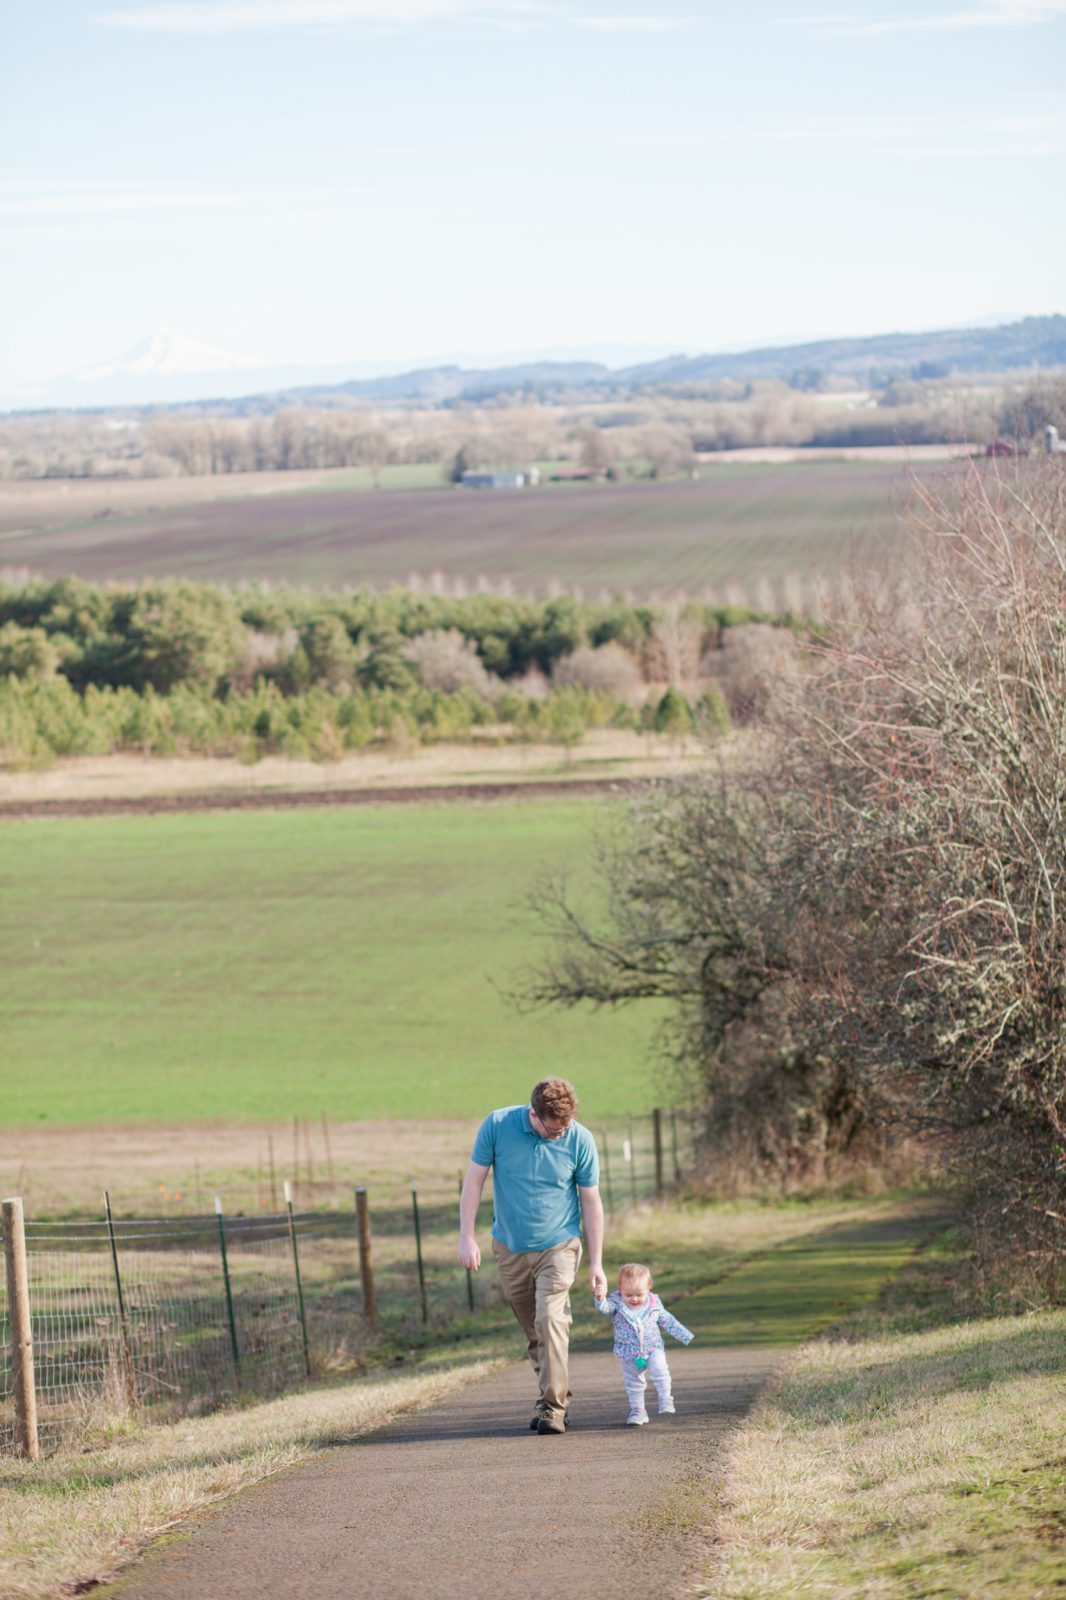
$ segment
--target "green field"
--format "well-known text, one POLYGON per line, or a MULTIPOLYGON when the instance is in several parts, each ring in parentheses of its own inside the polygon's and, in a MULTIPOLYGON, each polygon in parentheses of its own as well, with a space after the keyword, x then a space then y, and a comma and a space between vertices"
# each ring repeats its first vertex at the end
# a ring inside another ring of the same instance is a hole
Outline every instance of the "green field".
POLYGON ((606 813, 602 804, 584 799, 366 808, 10 823, 0 831, 3 1079, 0 1116, 5 1124, 278 1119, 323 1111, 338 1119, 475 1117, 487 1107, 523 1098, 535 1078, 557 1071, 577 1080, 588 1117, 641 1111, 656 1102, 649 1050, 655 1019, 648 1014, 517 1013, 501 992, 543 946, 524 899, 544 865, 580 862, 606 813))

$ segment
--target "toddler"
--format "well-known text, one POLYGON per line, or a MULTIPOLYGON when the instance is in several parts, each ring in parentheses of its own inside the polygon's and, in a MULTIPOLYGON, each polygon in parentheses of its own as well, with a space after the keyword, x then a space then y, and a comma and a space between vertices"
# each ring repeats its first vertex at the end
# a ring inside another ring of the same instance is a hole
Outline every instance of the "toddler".
POLYGON ((652 1277, 648 1266, 628 1262, 619 1269, 618 1288, 605 1299, 594 1301, 597 1311, 614 1319, 614 1353, 619 1357, 630 1407, 626 1425, 640 1426, 649 1421, 644 1402, 647 1376, 651 1377, 658 1392, 658 1415, 672 1415, 676 1411, 671 1390, 671 1377, 666 1358, 661 1329, 688 1345, 695 1336, 671 1315, 652 1291, 652 1277))

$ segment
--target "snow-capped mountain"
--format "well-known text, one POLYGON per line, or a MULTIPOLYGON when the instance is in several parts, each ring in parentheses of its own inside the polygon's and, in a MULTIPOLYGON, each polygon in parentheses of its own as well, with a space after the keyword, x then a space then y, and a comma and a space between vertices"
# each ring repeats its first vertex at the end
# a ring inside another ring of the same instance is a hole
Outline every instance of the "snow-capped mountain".
POLYGON ((98 362, 78 370, 5 387, 0 380, 0 410, 61 407, 83 408, 164 404, 256 394, 302 382, 317 381, 320 374, 337 383, 352 375, 350 368, 268 364, 192 338, 168 328, 161 328, 110 360, 98 362))
POLYGON ((162 328, 134 345, 113 360, 86 368, 76 376, 87 384, 126 375, 142 377, 148 375, 188 375, 207 376, 219 373, 253 370, 264 365, 219 348, 189 338, 168 328, 162 328))

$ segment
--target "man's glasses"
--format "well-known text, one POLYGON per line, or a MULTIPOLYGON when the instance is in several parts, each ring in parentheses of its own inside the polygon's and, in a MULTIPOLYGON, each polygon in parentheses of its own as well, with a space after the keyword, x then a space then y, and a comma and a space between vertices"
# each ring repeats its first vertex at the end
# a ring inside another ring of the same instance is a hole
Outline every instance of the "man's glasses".
POLYGON ((546 1137, 552 1139, 560 1137, 572 1124, 573 1118, 561 1123, 540 1117, 533 1109, 533 1116, 546 1137))

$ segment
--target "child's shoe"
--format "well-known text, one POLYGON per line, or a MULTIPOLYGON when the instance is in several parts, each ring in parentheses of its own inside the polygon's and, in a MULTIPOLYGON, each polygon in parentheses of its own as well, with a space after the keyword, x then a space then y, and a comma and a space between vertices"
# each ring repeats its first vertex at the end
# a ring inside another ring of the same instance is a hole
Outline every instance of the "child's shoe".
POLYGON ((627 1418, 627 1426, 639 1426, 647 1424, 649 1420, 647 1412, 644 1410, 633 1409, 629 1414, 627 1418))
POLYGON ((676 1407, 672 1398, 663 1403, 659 1403, 658 1412, 659 1416, 666 1415, 672 1415, 676 1414, 676 1407))

